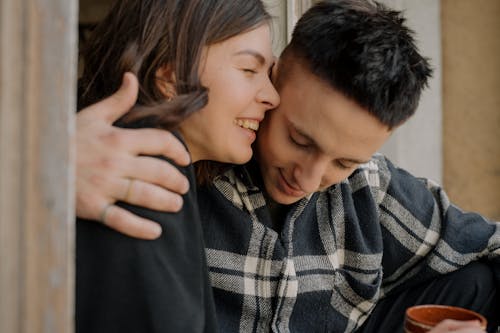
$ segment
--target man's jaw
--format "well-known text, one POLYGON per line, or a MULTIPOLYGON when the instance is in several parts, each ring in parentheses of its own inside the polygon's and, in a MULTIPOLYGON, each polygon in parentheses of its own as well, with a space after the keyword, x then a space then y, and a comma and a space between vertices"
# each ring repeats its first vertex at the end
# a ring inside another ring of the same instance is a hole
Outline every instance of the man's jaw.
POLYGON ((277 193, 278 198, 272 198, 277 202, 285 204, 290 204, 297 201, 301 199, 307 195, 307 193, 293 185, 289 183, 291 182, 284 176, 284 170, 280 168, 276 168, 275 178, 272 185, 277 193))

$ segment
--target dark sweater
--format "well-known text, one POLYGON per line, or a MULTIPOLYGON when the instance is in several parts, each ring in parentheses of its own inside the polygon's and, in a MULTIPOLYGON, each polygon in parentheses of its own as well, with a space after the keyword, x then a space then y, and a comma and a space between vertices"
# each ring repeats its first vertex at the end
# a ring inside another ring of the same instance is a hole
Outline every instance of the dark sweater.
POLYGON ((162 225, 163 233, 158 240, 148 241, 131 238, 114 231, 99 223, 77 219, 76 333, 149 332, 216 332, 213 300, 207 273, 203 240, 195 188, 195 180, 192 166, 180 170, 186 174, 190 182, 190 190, 184 197, 184 205, 182 211, 174 214, 158 212, 122 203, 117 204, 135 214, 157 222, 162 225))

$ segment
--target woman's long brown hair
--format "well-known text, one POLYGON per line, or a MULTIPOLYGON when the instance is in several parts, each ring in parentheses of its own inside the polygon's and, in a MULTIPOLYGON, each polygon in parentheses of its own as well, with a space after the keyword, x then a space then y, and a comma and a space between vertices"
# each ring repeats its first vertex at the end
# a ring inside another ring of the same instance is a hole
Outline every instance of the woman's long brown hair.
MULTIPOLYGON (((199 65, 203 47, 225 40, 269 21, 270 17, 260 0, 117 0, 107 16, 96 28, 90 37, 82 52, 84 70, 79 82, 79 110, 110 95, 119 88, 124 72, 135 73, 139 81, 139 93, 136 106, 117 123, 121 126, 134 127, 153 127, 172 130, 189 115, 205 106, 208 101, 208 90, 200 84, 199 65), (176 97, 169 102, 158 86, 157 70, 168 64, 175 76, 176 97)), ((198 181, 205 182, 210 179, 218 169, 202 161, 197 167, 198 181)))

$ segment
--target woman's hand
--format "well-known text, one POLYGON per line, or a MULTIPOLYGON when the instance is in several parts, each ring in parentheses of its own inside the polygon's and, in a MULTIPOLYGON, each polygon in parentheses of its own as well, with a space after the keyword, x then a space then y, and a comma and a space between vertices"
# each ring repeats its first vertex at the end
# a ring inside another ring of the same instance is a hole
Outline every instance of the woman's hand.
POLYGON ((142 155, 162 155, 171 159, 180 165, 188 165, 190 160, 189 155, 180 141, 169 132, 157 129, 123 129, 112 126, 113 122, 126 113, 135 103, 138 91, 137 78, 132 74, 126 73, 121 86, 116 93, 100 102, 86 108, 77 114, 76 149, 76 213, 79 218, 98 220, 110 227, 129 236, 146 239, 156 239, 161 233, 160 225, 139 217, 113 204, 118 200, 152 209, 169 212, 179 211, 182 206, 182 194, 188 192, 189 182, 174 166, 163 160, 142 155))

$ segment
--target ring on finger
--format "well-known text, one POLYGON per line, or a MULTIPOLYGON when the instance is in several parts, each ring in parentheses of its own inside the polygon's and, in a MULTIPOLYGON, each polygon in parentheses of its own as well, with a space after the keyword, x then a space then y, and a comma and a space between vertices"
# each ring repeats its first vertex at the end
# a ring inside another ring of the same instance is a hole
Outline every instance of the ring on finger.
POLYGON ((129 182, 126 190, 125 195, 123 200, 127 202, 129 201, 132 193, 132 190, 134 179, 129 179, 129 182))
POLYGON ((114 206, 113 205, 112 203, 108 204, 103 208, 103 209, 101 213, 99 221, 106 225, 106 218, 110 207, 114 206))

